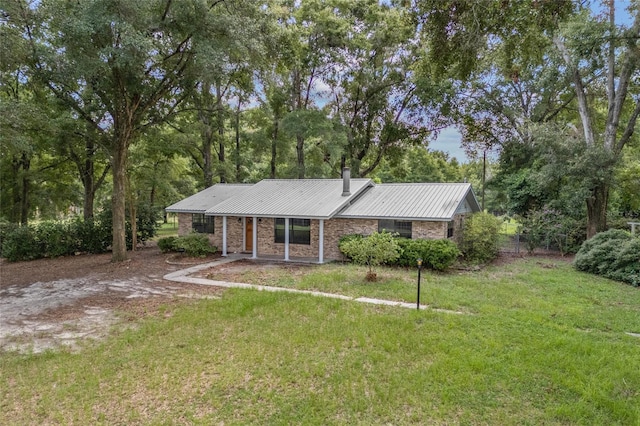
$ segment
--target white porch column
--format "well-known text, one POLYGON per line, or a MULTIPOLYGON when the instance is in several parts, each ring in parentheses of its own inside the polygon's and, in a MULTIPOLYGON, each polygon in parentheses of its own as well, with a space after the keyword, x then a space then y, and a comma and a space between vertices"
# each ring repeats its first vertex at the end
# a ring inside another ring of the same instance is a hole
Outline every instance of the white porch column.
POLYGON ((289 262, 289 219, 287 216, 284 220, 284 227, 285 231, 284 240, 284 260, 289 262))
POLYGON ((253 216, 252 237, 252 242, 253 240, 252 249, 252 259, 257 259, 257 236, 258 220, 257 216, 253 216))
POLYGON ((324 219, 319 219, 319 248, 318 263, 322 264, 324 260, 324 252, 323 254, 324 248, 324 219))
POLYGON ((246 242, 247 244, 246 237, 246 217, 242 217, 242 251, 246 251, 246 246, 247 248, 246 242))
POLYGON ((227 256, 227 216, 223 216, 222 219, 223 230, 222 241, 222 256, 225 257, 227 256))

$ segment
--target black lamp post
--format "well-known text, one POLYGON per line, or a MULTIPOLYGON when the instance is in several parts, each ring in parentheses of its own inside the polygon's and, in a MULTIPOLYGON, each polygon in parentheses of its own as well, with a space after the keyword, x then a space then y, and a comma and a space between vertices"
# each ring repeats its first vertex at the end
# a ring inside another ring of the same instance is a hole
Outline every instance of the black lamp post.
POLYGON ((421 278, 422 258, 418 258, 417 260, 418 274, 417 297, 417 310, 421 309, 420 308, 420 290, 421 278))

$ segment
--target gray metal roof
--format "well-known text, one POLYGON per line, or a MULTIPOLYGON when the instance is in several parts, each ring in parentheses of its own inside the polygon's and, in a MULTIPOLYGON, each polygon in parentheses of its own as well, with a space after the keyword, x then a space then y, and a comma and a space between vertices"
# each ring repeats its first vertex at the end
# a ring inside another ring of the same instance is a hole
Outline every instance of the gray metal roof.
POLYGON ((481 210, 469 183, 393 183, 377 185, 371 188, 355 201, 336 216, 340 218, 399 219, 447 221, 452 220, 456 212, 473 211, 481 210))
POLYGON ((252 184, 216 184, 170 206, 165 209, 168 212, 191 213, 203 213, 208 209, 234 196, 242 193, 253 186, 252 184))
POLYGON ((350 196, 342 196, 343 188, 343 179, 311 179, 263 180, 243 191, 241 196, 231 198, 208 209, 205 213, 209 215, 280 217, 328 219, 343 208, 363 191, 372 184, 371 179, 350 179, 350 196))

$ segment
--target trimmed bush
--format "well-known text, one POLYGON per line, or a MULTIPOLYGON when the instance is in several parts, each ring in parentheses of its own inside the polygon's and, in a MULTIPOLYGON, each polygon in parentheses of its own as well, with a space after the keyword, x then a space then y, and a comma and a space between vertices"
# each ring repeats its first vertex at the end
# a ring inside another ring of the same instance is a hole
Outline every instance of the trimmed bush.
POLYGON ((177 237, 173 236, 169 236, 167 237, 161 238, 159 239, 157 244, 161 252, 165 253, 169 252, 174 251, 174 248, 177 237))
POLYGON ((583 243, 574 260, 574 267, 578 270, 595 274, 619 281, 625 282, 635 286, 640 286, 640 238, 634 237, 627 231, 616 229, 612 229, 599 233, 583 243))
POLYGON ((451 267, 456 261, 461 254, 457 246, 454 242, 445 239, 433 240, 420 239, 416 240, 404 239, 397 239, 401 250, 400 256, 395 263, 400 266, 411 267, 415 267, 417 263, 417 258, 422 258, 424 267, 436 270, 443 271, 451 267))
POLYGON ((215 253, 217 251, 217 247, 213 246, 210 242, 206 234, 193 233, 176 238, 173 245, 173 250, 182 252, 183 250, 188 256, 203 257, 209 254, 215 253))
POLYGON ((72 227, 76 240, 76 251, 80 252, 97 253, 103 253, 107 251, 112 242, 111 229, 98 222, 90 219, 85 221, 80 218, 76 218, 72 223, 72 227))
POLYGON ((37 225, 35 234, 39 244, 42 257, 57 257, 72 254, 76 251, 77 246, 75 236, 68 222, 56 222, 46 221, 37 225))
POLYGON ((36 237, 35 229, 33 227, 26 225, 21 226, 17 226, 3 238, 2 251, 3 257, 12 262, 27 260, 31 260, 43 257, 42 249, 36 237))
POLYGON ((2 249, 3 243, 6 237, 14 231, 19 225, 10 222, 4 219, 0 218, 0 257, 4 257, 2 253, 2 249))
POLYGON ((500 242, 500 231, 503 220, 485 212, 480 212, 472 215, 465 221, 461 239, 459 246, 462 253, 466 260, 475 263, 486 263, 496 258, 499 254, 500 242))

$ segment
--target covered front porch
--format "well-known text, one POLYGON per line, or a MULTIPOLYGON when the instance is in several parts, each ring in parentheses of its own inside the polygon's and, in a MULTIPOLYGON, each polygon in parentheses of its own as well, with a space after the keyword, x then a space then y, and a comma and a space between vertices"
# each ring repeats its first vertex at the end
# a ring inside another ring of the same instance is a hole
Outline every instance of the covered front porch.
POLYGON ((220 216, 215 219, 221 220, 221 251, 223 257, 227 257, 230 251, 229 246, 236 248, 240 245, 244 253, 250 253, 250 259, 262 259, 309 262, 322 264, 326 261, 325 252, 325 219, 296 218, 288 217, 280 218, 257 216, 220 216), (242 228, 242 244, 237 244, 238 232, 229 233, 231 227, 236 228, 241 222, 242 228))

